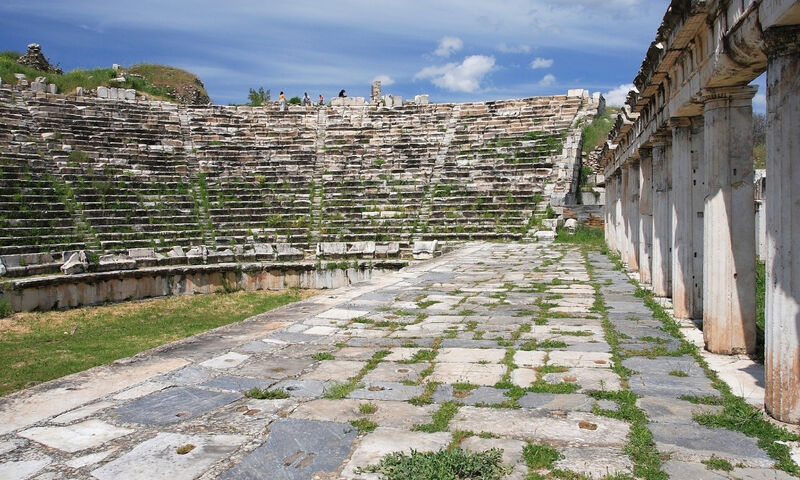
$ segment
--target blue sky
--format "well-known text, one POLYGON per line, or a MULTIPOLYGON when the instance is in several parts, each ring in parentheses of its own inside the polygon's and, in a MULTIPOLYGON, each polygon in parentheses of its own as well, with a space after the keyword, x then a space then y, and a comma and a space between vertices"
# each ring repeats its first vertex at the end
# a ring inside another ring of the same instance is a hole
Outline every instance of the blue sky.
POLYGON ((429 94, 434 102, 471 101, 561 94, 574 87, 603 92, 613 104, 623 99, 665 12, 667 0, 511 0, 500 2, 465 0, 354 0, 327 2, 300 0, 277 2, 154 0, 121 3, 105 0, 64 1, 4 0, 0 7, 0 50, 24 50, 29 42, 41 43, 45 56, 65 69, 107 67, 112 64, 161 63, 186 69, 200 76, 215 103, 245 103, 249 87, 271 89, 274 98, 281 89, 290 97, 307 91, 314 99, 321 93, 328 99, 344 87, 350 96, 369 96, 371 80, 378 78, 383 80, 383 92, 410 98, 417 94, 429 94))

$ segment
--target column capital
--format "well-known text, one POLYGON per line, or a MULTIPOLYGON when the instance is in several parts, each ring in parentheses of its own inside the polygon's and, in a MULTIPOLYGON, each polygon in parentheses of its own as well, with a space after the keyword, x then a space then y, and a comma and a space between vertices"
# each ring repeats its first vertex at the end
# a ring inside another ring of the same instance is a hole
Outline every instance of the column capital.
POLYGON ((800 54, 800 25, 788 25, 786 26, 776 26, 766 29, 763 34, 764 40, 764 51, 770 59, 782 56, 800 54))
POLYGON ((686 128, 691 127, 692 123, 691 117, 671 117, 668 122, 671 129, 686 128))
POLYGON ((733 86, 706 88, 702 89, 701 98, 704 104, 704 110, 707 111, 713 109, 724 107, 743 107, 752 105, 752 99, 758 91, 758 86, 742 85, 740 86, 733 86))

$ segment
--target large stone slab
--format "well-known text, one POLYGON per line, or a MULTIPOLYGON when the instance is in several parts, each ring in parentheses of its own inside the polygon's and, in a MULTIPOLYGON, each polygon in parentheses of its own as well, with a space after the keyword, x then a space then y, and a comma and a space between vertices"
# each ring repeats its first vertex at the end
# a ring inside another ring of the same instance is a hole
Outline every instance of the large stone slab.
POLYGON ((522 397, 518 401, 522 408, 540 409, 550 411, 573 411, 590 412, 595 403, 595 399, 583 394, 559 394, 537 393, 528 392, 522 397))
POLYGON ((436 358, 436 362, 451 363, 477 363, 481 362, 498 363, 502 361, 506 352, 502 349, 485 349, 463 348, 441 348, 436 358))
POLYGON ((467 392, 459 392, 454 389, 452 385, 446 384, 437 386, 432 399, 436 403, 442 403, 448 401, 454 401, 468 405, 483 405, 485 406, 498 404, 510 400, 505 394, 504 390, 483 386, 467 392))
POLYGON ((242 394, 227 392, 217 392, 188 387, 173 387, 141 398, 119 408, 115 412, 121 421, 149 425, 166 425, 190 419, 241 398, 242 394))
POLYGON ((633 475, 633 465, 630 459, 622 449, 618 449, 602 447, 569 447, 559 450, 563 457, 554 464, 556 468, 578 473, 593 479, 599 479, 622 474, 633 475))
POLYGON ((346 360, 324 360, 314 369, 300 377, 304 380, 333 381, 343 382, 358 374, 366 362, 346 360))
POLYGON ((454 383, 470 383, 478 385, 493 386, 501 380, 506 369, 505 365, 497 364, 457 363, 437 363, 434 368, 434 372, 429 378, 430 381, 453 384, 454 383))
POLYGON ((324 395, 331 383, 314 380, 284 380, 274 385, 272 389, 280 389, 289 393, 292 397, 305 398, 317 398, 324 395))
POLYGON ((138 445, 132 450, 119 458, 91 472, 93 476, 100 480, 139 480, 143 479, 154 480, 190 480, 199 476, 215 463, 233 452, 245 441, 246 437, 235 435, 189 435, 161 432, 157 436, 138 445), (177 449, 187 445, 194 445, 195 448, 184 454, 178 454, 177 449))
POLYGON ((133 429, 120 428, 100 420, 88 420, 74 425, 54 427, 50 426, 30 428, 19 433, 20 436, 37 442, 52 448, 72 453, 86 449, 97 447, 109 441, 133 433, 133 429))
POLYGON ((309 420, 332 421, 340 423, 347 423, 351 421, 366 418, 382 426, 410 429, 413 425, 430 423, 433 413, 438 409, 437 405, 414 406, 406 402, 394 401, 347 399, 339 400, 319 399, 304 403, 296 408, 290 417, 309 420), (377 405, 377 412, 370 414, 362 414, 359 409, 360 405, 369 403, 377 405))
POLYGON ((237 465, 219 477, 223 480, 260 480, 268 477, 277 480, 308 480, 317 472, 334 472, 349 454, 350 447, 357 435, 357 431, 354 427, 337 423, 314 421, 291 418, 277 420, 270 425, 270 432, 265 444, 255 450, 237 465))
POLYGON ((187 362, 183 359, 174 359, 168 358, 134 363, 126 365, 116 365, 100 367, 56 381, 52 387, 32 392, 27 392, 0 399, 0 435, 4 434, 55 415, 65 412, 114 392, 130 387, 152 376, 184 366, 187 362))
POLYGON ((275 380, 253 378, 223 375, 214 378, 202 384, 200 386, 225 390, 243 392, 255 388, 264 389, 275 383, 275 380))
POLYGON ((713 455, 729 460, 733 464, 742 464, 755 467, 769 467, 775 463, 757 444, 757 439, 740 433, 721 428, 710 428, 694 424, 652 423, 647 426, 653 434, 653 439, 659 452, 671 455, 671 459, 695 462, 706 460, 713 455))
POLYGON ((251 356, 233 352, 229 352, 200 363, 200 365, 207 368, 220 369, 230 369, 236 367, 248 359, 251 356))
POLYGON ((13 461, 0 463, 0 478, 7 480, 25 480, 33 476, 51 463, 51 459, 47 457, 29 460, 13 461))
POLYGON ((237 375, 255 378, 265 378, 281 380, 297 376, 316 362, 310 358, 295 358, 272 356, 263 358, 253 359, 237 368, 232 370, 237 375))
POLYGON ((383 400, 406 401, 423 393, 424 387, 417 385, 404 385, 403 383, 393 382, 369 381, 365 383, 365 387, 355 390, 349 394, 349 398, 373 400, 383 400))
POLYGON ((451 436, 449 432, 429 433, 413 432, 395 428, 379 427, 373 432, 364 437, 342 471, 342 477, 346 479, 357 479, 364 478, 363 474, 357 474, 358 469, 379 463, 382 458, 389 453, 398 452, 409 454, 412 449, 422 452, 437 451, 446 447, 450 441, 451 436))
POLYGON ((611 446, 620 447, 626 444, 629 427, 628 423, 618 420, 581 412, 570 412, 563 416, 548 417, 531 410, 490 409, 466 406, 461 408, 449 424, 450 430, 466 430, 476 432, 487 432, 502 436, 539 442, 554 443, 565 443, 573 445, 600 446, 611 446))
POLYGON ((419 378, 420 372, 429 366, 427 363, 410 364, 405 364, 383 361, 376 368, 372 370, 363 377, 364 383, 379 382, 398 382, 409 381, 416 382, 419 378))

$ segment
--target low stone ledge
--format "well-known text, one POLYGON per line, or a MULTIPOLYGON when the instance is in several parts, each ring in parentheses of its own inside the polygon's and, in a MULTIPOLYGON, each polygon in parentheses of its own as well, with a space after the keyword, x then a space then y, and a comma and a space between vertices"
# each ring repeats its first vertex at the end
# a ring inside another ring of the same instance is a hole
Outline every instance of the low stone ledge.
POLYGON ((47 276, 5 281, 2 285, 0 297, 9 300, 13 311, 44 311, 165 296, 202 294, 241 290, 251 291, 262 290, 280 290, 285 288, 320 289, 335 288, 370 279, 374 273, 397 270, 407 265, 407 261, 388 260, 384 261, 361 261, 348 264, 332 262, 299 262, 225 263, 202 265, 161 266, 136 269, 47 276))

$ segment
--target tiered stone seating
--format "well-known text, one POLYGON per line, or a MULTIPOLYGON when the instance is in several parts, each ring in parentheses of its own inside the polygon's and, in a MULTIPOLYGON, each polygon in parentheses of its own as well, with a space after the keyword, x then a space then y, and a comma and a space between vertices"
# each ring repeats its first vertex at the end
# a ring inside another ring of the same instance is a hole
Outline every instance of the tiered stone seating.
POLYGON ((398 242, 406 252, 416 239, 519 238, 527 232, 532 213, 544 206, 554 158, 560 154, 562 142, 580 106, 580 98, 551 97, 483 103, 410 106, 392 109, 369 107, 293 108, 281 113, 274 107, 186 107, 154 102, 122 102, 15 91, 0 86, 0 228, 0 255, 43 252, 88 249, 108 253, 125 253, 129 248, 148 247, 159 249, 205 245, 221 249, 247 244, 286 244, 313 254, 319 242, 398 242))

